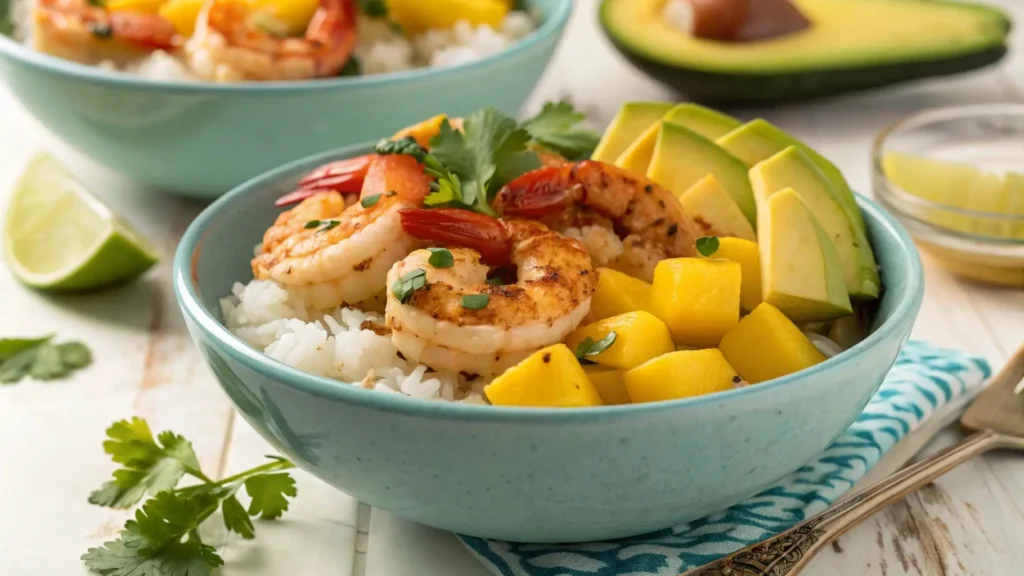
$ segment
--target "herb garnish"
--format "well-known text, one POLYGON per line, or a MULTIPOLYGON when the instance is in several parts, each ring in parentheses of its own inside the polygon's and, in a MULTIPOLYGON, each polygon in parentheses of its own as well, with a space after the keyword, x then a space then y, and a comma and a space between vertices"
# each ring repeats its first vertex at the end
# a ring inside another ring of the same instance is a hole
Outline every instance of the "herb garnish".
POLYGON ((475 310, 485 308, 489 302, 489 295, 485 294, 468 294, 461 297, 461 306, 466 309, 475 310))
POLYGON ((15 383, 27 376, 39 380, 52 380, 66 377, 74 370, 82 368, 91 363, 91 353, 85 345, 79 342, 68 342, 60 344, 51 343, 53 334, 45 337, 32 339, 0 339, 0 383, 4 384, 15 383))
POLYGON ((389 14, 387 3, 385 0, 359 0, 359 6, 361 10, 366 16, 373 17, 387 17, 389 14))
POLYGON ((710 257, 717 252, 720 246, 720 242, 718 238, 714 236, 709 236, 707 237, 701 237, 696 240, 696 249, 703 257, 710 257))
POLYGON ((375 195, 366 196, 359 201, 363 208, 369 208, 377 204, 381 198, 381 194, 373 194, 375 195))
POLYGON ((332 229, 340 225, 340 222, 336 220, 311 220, 304 225, 305 229, 321 228, 316 232, 319 233, 324 232, 332 229))
POLYGON ((441 269, 446 268, 451 268, 454 264, 454 258, 449 249, 433 247, 427 249, 431 254, 428 259, 428 263, 435 268, 441 269))
POLYGON ((400 302, 404 303, 410 298, 414 291, 423 288, 426 284, 426 273, 422 268, 417 268, 404 275, 392 284, 392 291, 395 296, 400 302))
POLYGON ((588 158, 599 143, 600 135, 595 131, 577 126, 586 119, 584 114, 577 112, 568 102, 548 102, 539 114, 523 123, 523 128, 527 130, 533 142, 542 147, 556 152, 569 160, 580 160, 588 158))
POLYGON ((219 481, 212 480, 202 472, 190 441, 169 431, 160 433, 155 439, 146 421, 140 418, 118 421, 108 429, 104 449, 121 468, 114 472, 113 479, 90 495, 89 500, 93 504, 118 508, 129 508, 147 494, 151 496, 124 526, 119 538, 87 551, 81 558, 90 569, 106 576, 146 575, 151 576, 207 576, 224 562, 214 548, 202 542, 198 527, 219 508, 226 528, 249 540, 255 536, 251 518, 275 519, 289 508, 288 498, 297 495, 294 479, 285 471, 295 466, 286 459, 269 455, 270 462, 219 481), (181 489, 175 487, 186 474, 201 482, 181 489), (247 510, 236 496, 243 486, 251 501, 247 510))
POLYGON ((582 362, 590 362, 586 357, 594 356, 606 351, 609 347, 613 345, 617 337, 616 332, 611 331, 603 338, 595 342, 592 338, 588 337, 581 341, 577 347, 574 355, 582 362))

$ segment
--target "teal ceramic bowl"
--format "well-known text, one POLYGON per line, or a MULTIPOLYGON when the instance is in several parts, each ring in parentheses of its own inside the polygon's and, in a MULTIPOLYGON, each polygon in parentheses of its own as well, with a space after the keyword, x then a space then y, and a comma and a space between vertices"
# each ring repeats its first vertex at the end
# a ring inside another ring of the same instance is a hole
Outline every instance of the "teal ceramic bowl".
MULTIPOLYGON (((327 150, 380 138, 411 124, 443 112, 457 117, 490 106, 515 116, 546 68, 572 11, 572 0, 528 0, 525 7, 541 16, 538 30, 506 51, 474 63, 441 69, 428 69, 366 77, 293 82, 222 84, 160 82, 111 72, 41 54, 0 35, 0 75, 23 106, 49 130, 82 153, 136 181, 164 191, 204 199, 214 199, 245 180, 290 161, 327 150)), ((7 0, 0 0, 0 12, 6 13, 7 0)))
POLYGON ((376 392, 300 372, 265 356, 231 334, 219 321, 219 299, 229 294, 233 282, 250 280, 252 248, 279 212, 273 200, 292 189, 300 175, 324 162, 367 153, 370 147, 354 147, 296 162, 243 184, 213 204, 194 221, 178 247, 174 265, 174 289, 191 334, 219 382, 246 421, 301 468, 363 502, 420 523, 473 536, 524 542, 572 542, 632 536, 660 529, 722 509, 763 490, 814 457, 850 425, 876 391, 908 337, 923 297, 922 267, 912 242, 903 228, 873 202, 859 197, 886 284, 870 337, 823 364, 790 376, 738 390, 671 402, 586 409, 533 409, 436 403, 376 392))

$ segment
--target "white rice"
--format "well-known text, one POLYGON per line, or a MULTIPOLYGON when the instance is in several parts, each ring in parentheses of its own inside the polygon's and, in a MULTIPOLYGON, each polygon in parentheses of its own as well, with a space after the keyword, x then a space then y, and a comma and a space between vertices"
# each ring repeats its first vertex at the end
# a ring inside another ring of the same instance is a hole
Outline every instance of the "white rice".
POLYGON ((427 366, 414 364, 403 359, 387 335, 380 335, 370 328, 370 323, 382 327, 383 319, 379 314, 348 308, 339 308, 327 313, 312 311, 299 299, 274 281, 255 280, 246 285, 235 283, 231 296, 221 300, 222 315, 226 326, 235 334, 270 357, 302 371, 339 380, 339 385, 355 385, 387 393, 395 393, 425 400, 485 404, 483 391, 486 381, 478 378, 471 382, 463 375, 430 371, 427 366))
MULTIPOLYGON (((497 30, 487 25, 472 26, 467 20, 458 21, 451 30, 433 29, 412 37, 408 37, 389 26, 386 20, 360 16, 358 23, 359 41, 354 53, 360 63, 362 76, 423 68, 448 67, 475 61, 505 50, 532 32, 536 26, 534 19, 524 11, 510 11, 497 30)), ((123 66, 107 61, 98 64, 101 68, 133 74, 155 80, 178 81, 201 81, 184 63, 169 53, 157 51, 138 61, 123 66)), ((13 36, 22 43, 31 44, 32 0, 14 0, 10 5, 9 16, 15 27, 13 36)))
POLYGON ((624 253, 624 247, 622 241, 613 230, 605 226, 589 225, 578 228, 568 228, 561 233, 566 236, 581 241, 591 256, 593 262, 596 267, 607 266, 624 253))

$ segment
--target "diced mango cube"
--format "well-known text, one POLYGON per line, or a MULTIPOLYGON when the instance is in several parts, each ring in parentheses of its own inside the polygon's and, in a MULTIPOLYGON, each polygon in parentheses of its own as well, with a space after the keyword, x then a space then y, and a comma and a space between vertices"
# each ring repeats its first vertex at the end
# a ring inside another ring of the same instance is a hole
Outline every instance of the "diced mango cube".
POLYGON ((411 136, 421 146, 425 148, 429 148, 430 140, 439 134, 441 126, 447 118, 447 114, 440 114, 414 125, 405 128, 396 133, 391 140, 399 140, 411 136))
POLYGON ((678 258, 660 261, 656 266, 652 291, 652 303, 656 315, 667 324, 676 343, 701 347, 713 347, 739 320, 741 284, 741 265, 730 260, 695 258, 678 258))
POLYGON ((739 263, 741 270, 740 308, 749 312, 756 308, 762 301, 761 270, 759 249, 756 242, 732 237, 720 237, 719 242, 719 249, 710 257, 724 259, 739 263))
POLYGON ((259 22, 264 23, 269 30, 280 35, 291 36, 299 36, 303 34, 309 25, 320 4, 319 0, 247 0, 254 14, 259 14, 263 17, 259 22))
POLYGON ((715 349, 679 351, 660 356, 626 372, 623 376, 629 397, 635 403, 663 401, 696 396, 733 389, 741 381, 738 375, 719 350, 715 349))
POLYGON ((508 4, 505 0, 390 0, 387 3, 389 11, 389 18, 400 25, 407 33, 418 34, 430 29, 451 29, 459 20, 466 20, 475 27, 484 24, 499 30, 502 22, 509 11, 508 4))
POLYGON ((179 34, 186 36, 190 36, 193 34, 198 16, 205 0, 169 0, 160 6, 158 12, 159 16, 171 22, 179 34))
POLYGON ((143 13, 155 15, 167 0, 108 0, 104 5, 109 11, 117 11, 143 13))
POLYGON ((616 335, 614 341, 605 351, 585 358, 598 364, 609 367, 628 370, 650 359, 675 350, 668 327, 654 315, 643 311, 636 311, 604 319, 579 328, 568 336, 565 344, 574 352, 587 337, 597 343, 613 331, 616 335))
POLYGON ((600 320, 622 314, 639 310, 651 312, 651 284, 618 271, 607 268, 598 268, 598 278, 596 290, 591 302, 590 317, 595 320, 600 320))
POLYGON ((608 368, 598 365, 586 365, 584 369, 591 382, 597 390, 602 400, 605 405, 617 405, 630 403, 630 399, 627 392, 623 376, 623 371, 608 368))
POLYGON ((729 362, 745 380, 751 383, 758 383, 787 375, 807 368, 825 360, 825 356, 816 348, 797 326, 775 307, 765 301, 744 318, 722 339, 719 348, 729 362))
POLYGON ((500 375, 484 389, 487 397, 493 405, 531 407, 585 407, 602 405, 601 397, 573 353, 569 348, 562 344, 557 344, 538 351, 500 375))

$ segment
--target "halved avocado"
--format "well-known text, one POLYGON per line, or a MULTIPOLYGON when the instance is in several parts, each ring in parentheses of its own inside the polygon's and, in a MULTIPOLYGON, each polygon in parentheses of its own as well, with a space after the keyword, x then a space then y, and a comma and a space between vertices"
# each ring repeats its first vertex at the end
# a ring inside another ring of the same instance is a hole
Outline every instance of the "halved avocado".
POLYGON ((1005 56, 1010 22, 1006 14, 996 8, 946 0, 792 0, 812 23, 810 28, 793 34, 757 42, 733 43, 699 39, 662 17, 666 0, 602 0, 601 25, 617 48, 640 69, 697 100, 710 102, 755 103, 800 100, 883 86, 919 78, 957 73, 990 65, 1005 56))

